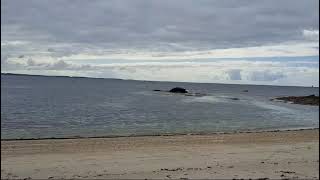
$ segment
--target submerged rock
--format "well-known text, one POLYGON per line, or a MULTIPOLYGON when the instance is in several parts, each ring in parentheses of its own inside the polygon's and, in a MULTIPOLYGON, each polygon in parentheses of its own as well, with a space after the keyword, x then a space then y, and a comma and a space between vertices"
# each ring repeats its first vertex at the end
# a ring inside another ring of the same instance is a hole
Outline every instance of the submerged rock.
POLYGON ((176 87, 172 89, 168 92, 175 93, 187 93, 189 92, 185 89, 180 87, 176 87))

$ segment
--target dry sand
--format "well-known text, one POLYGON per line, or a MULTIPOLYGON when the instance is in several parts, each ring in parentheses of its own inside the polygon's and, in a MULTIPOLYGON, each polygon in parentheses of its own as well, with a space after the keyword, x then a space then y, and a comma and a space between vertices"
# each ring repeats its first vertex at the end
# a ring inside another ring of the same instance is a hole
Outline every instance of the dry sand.
POLYGON ((6 178, 59 179, 64 178, 71 179, 133 179, 194 179, 234 179, 248 178, 256 179, 260 178, 281 179, 291 178, 308 179, 319 179, 319 129, 314 130, 308 130, 273 132, 228 134, 204 135, 190 135, 143 137, 98 138, 80 139, 1 141, 1 179, 6 178))

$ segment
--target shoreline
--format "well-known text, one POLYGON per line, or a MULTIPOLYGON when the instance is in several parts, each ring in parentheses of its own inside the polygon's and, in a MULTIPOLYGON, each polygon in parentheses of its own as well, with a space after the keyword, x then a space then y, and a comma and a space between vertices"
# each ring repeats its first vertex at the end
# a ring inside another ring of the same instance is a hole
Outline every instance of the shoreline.
POLYGON ((167 133, 161 134, 156 134, 126 135, 117 135, 97 136, 87 136, 89 137, 83 136, 78 136, 62 137, 58 137, 38 138, 23 138, 25 139, 19 138, 5 139, 1 139, 1 141, 21 141, 42 140, 51 140, 79 139, 92 139, 115 138, 136 137, 148 137, 177 136, 184 136, 188 135, 193 136, 206 136, 224 134, 234 134, 251 133, 255 133, 276 132, 296 131, 313 130, 319 130, 319 127, 307 127, 305 128, 283 128, 275 129, 255 130, 234 131, 227 132, 229 131, 223 132, 224 131, 218 132, 209 132, 189 133, 171 133, 165 134, 167 133))
POLYGON ((319 179, 319 128, 306 130, 247 133, 203 135, 157 136, 79 139, 54 139, 26 141, 1 141, 1 179, 22 179, 27 178, 40 179, 156 179, 250 179, 268 178, 273 179, 319 179))

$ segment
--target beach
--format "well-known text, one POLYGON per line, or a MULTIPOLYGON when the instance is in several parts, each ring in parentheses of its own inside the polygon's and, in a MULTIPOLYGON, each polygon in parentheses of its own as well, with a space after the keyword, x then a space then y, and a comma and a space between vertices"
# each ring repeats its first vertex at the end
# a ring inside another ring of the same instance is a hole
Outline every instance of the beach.
POLYGON ((165 179, 254 179, 268 178, 273 179, 319 179, 319 130, 314 128, 309 130, 298 130, 265 132, 227 133, 204 135, 145 136, 137 137, 99 138, 65 139, 23 140, 1 141, 1 179, 18 179, 22 178, 41 179, 165 179))

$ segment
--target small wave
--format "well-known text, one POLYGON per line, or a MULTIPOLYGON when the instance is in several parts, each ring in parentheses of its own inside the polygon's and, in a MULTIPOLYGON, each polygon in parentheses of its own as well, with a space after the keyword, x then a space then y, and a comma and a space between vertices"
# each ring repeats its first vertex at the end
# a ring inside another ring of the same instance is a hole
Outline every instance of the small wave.
POLYGON ((265 102, 257 101, 253 101, 252 104, 259 107, 266 109, 275 110, 275 111, 288 112, 292 112, 292 110, 288 108, 275 105, 270 104, 265 102))
POLYGON ((33 87, 27 86, 3 86, 0 88, 9 89, 30 89, 33 87))

